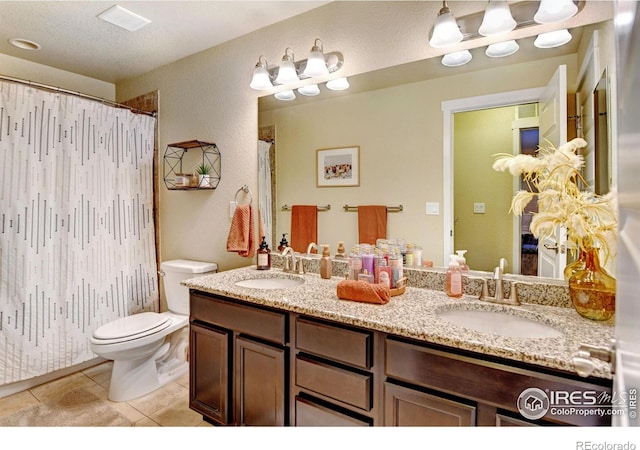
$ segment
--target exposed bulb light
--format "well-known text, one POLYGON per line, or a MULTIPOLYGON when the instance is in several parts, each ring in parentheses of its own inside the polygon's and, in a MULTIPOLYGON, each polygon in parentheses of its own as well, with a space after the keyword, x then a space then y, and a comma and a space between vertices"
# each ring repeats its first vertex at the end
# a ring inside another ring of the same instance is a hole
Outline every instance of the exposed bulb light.
POLYGON ((470 62, 472 58, 472 54, 467 50, 451 53, 444 55, 441 61, 444 66, 451 67, 456 67, 461 66, 470 62))
POLYGON ((542 49, 559 47, 567 43, 572 39, 572 35, 570 33, 567 29, 562 29, 538 35, 534 42, 534 46, 538 48, 544 48, 542 49))
POLYGON ((250 87, 256 90, 265 90, 273 88, 273 85, 270 78, 270 75, 267 69, 268 65, 266 59, 262 56, 260 56, 258 62, 255 67, 253 73, 252 80, 250 84, 250 87))
POLYGON ((502 34, 513 30, 517 24, 512 15, 507 1, 490 1, 485 11, 482 23, 478 31, 479 34, 485 36, 490 36, 502 34))
POLYGON ((280 84, 285 84, 294 83, 300 81, 297 72, 294 62, 294 57, 292 48, 287 47, 278 70, 278 74, 275 80, 275 83, 280 84), (288 51, 291 50, 291 56, 289 56, 288 51))
POLYGON ((534 17, 534 21, 541 24, 551 23, 563 21, 568 19, 576 14, 578 10, 578 8, 572 0, 541 0, 539 7, 534 17))
POLYGON ((444 0, 443 2, 443 6, 440 10, 434 26, 432 36, 429 42, 430 46, 436 48, 441 48, 450 46, 458 43, 463 40, 463 35, 453 15, 444 0))
POLYGON ((502 42, 489 45, 486 50, 485 53, 487 56, 496 58, 497 57, 505 57, 511 55, 515 53, 519 50, 519 46, 515 40, 510 40, 502 42))
POLYGON ((297 89, 300 94, 307 96, 315 96, 320 94, 320 92, 319 88, 317 84, 313 84, 309 85, 303 86, 297 89))
POLYGON ((320 39, 316 39, 309 55, 306 66, 304 70, 304 75, 308 77, 316 77, 328 75, 329 71, 323 54, 323 48, 322 43, 320 39))
POLYGON ((296 98, 295 93, 291 90, 284 90, 286 91, 279 92, 273 95, 279 100, 286 101, 291 101, 295 99, 296 98))
POLYGON ((339 78, 331 80, 326 83, 326 87, 331 90, 345 90, 349 88, 350 86, 347 78, 342 77, 344 78, 339 78))

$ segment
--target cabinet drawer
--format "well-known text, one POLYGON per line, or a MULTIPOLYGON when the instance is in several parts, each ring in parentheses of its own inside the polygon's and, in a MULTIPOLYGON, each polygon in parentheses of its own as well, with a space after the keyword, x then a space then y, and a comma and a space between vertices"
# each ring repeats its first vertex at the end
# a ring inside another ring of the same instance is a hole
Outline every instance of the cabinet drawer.
POLYGON ((321 322, 312 321, 298 317, 295 324, 296 328, 296 348, 323 357, 365 369, 371 369, 372 341, 372 334, 355 330, 334 326, 321 322))
POLYGON ((228 300, 191 293, 190 310, 192 320, 197 320, 212 324, 280 344, 285 346, 287 339, 287 318, 286 314, 241 304, 228 300))
POLYGON ((371 410, 372 384, 372 375, 358 373, 321 362, 304 356, 298 355, 295 362, 295 381, 297 386, 304 388, 367 411, 371 410))
POLYGON ((321 405, 308 399, 300 397, 296 397, 295 406, 296 410, 295 412, 296 426, 300 427, 313 426, 347 427, 358 426, 369 426, 368 422, 342 413, 334 410, 326 406, 321 405))

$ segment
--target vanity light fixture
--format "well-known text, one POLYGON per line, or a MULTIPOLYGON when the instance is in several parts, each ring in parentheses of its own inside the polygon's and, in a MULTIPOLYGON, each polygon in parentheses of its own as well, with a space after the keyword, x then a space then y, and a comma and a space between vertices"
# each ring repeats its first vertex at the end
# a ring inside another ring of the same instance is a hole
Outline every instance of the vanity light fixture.
POLYGON ((278 70, 278 74, 275 81, 278 84, 287 84, 294 83, 300 81, 297 72, 296 68, 294 64, 294 56, 292 48, 287 47, 278 70), (291 56, 287 53, 291 50, 291 56))
POLYGON ((317 84, 313 84, 309 85, 303 86, 297 89, 300 94, 307 96, 315 96, 320 94, 320 90, 317 84))
POLYGON ((461 51, 447 54, 443 56, 441 62, 444 66, 451 67, 457 67, 466 64, 471 61, 472 55, 469 50, 463 50, 461 51))
POLYGON ((295 99, 296 98, 295 93, 291 90, 286 90, 281 92, 274 94, 275 98, 285 101, 291 101, 295 99))
POLYGON ((463 35, 450 9, 447 5, 446 1, 443 1, 443 5, 438 14, 429 43, 433 48, 441 48, 450 46, 458 43, 462 41, 463 35))
POLYGON ((348 81, 347 78, 343 77, 342 78, 338 78, 331 80, 326 83, 326 87, 331 90, 337 91, 341 90, 345 90, 349 88, 350 86, 348 81))
POLYGON ((534 47, 545 49, 549 48, 553 48, 561 46, 567 43, 572 39, 572 35, 570 33, 567 29, 563 29, 554 31, 541 34, 537 36, 534 42, 534 47))
POLYGON ((478 33, 483 36, 492 36, 506 33, 515 29, 517 23, 513 17, 507 1, 490 1, 485 11, 482 23, 478 30, 478 33))
POLYGON ((541 24, 551 23, 563 21, 568 19, 576 14, 578 10, 577 5, 571 0, 541 0, 539 7, 534 17, 534 21, 541 24))
POLYGON ((519 46, 515 40, 511 40, 502 42, 489 45, 484 53, 488 56, 494 58, 499 57, 505 57, 511 55, 515 53, 519 50, 519 46))
POLYGON ((268 64, 265 57, 261 55, 254 69, 252 79, 250 86, 252 89, 259 90, 267 90, 273 88, 273 85, 271 81, 269 71, 267 70, 268 64))
POLYGON ((308 77, 315 77, 324 76, 329 74, 329 70, 327 66, 323 52, 323 47, 322 43, 320 39, 316 38, 313 46, 307 60, 306 66, 304 70, 304 74, 308 77))

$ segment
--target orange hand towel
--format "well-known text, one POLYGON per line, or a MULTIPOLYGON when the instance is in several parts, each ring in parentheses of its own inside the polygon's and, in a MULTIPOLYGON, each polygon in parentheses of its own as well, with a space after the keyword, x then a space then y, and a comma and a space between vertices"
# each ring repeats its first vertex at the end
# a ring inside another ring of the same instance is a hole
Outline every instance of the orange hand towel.
POLYGON ((247 257, 253 257, 255 253, 254 225, 253 208, 250 204, 245 204, 241 205, 237 205, 233 217, 227 241, 227 252, 237 252, 240 256, 247 257))
POLYGON ((381 284, 373 284, 365 281, 347 280, 343 280, 338 283, 336 290, 337 296, 341 299, 378 304, 384 304, 388 303, 391 297, 389 288, 381 284))
POLYGON ((360 205, 358 208, 358 221, 359 243, 375 244, 378 238, 386 239, 387 231, 387 211, 386 206, 372 205, 360 205))
POLYGON ((292 208, 290 237, 290 245, 294 251, 304 253, 311 242, 317 243, 317 206, 313 205, 293 205, 292 208))

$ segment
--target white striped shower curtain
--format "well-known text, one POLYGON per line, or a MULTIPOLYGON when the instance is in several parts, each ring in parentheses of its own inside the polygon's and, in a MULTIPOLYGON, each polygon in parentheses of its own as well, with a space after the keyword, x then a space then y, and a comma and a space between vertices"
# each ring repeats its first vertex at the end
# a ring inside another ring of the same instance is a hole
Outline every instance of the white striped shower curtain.
POLYGON ((153 159, 155 118, 80 97, 46 90, 8 81, 0 81, 0 385, 28 379, 96 358, 88 346, 91 332, 106 322, 141 311, 157 311, 159 307, 153 214, 153 159))

